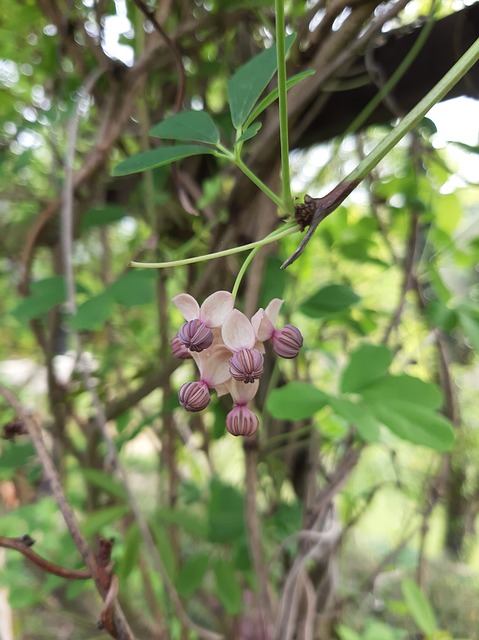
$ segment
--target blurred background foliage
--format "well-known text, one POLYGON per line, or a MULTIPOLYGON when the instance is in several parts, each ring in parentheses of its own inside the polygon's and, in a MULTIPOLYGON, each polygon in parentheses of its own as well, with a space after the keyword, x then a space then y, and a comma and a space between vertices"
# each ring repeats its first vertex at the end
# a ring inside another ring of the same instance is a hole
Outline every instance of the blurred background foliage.
MULTIPOLYGON (((479 150, 474 141, 445 144, 431 119, 424 119, 321 226, 302 257, 285 272, 278 267, 297 248, 297 235, 260 251, 240 288, 239 303, 248 316, 275 297, 284 298, 283 321, 297 324, 305 340, 298 360, 275 363, 268 351, 257 406, 261 426, 256 439, 243 441, 224 432, 228 402, 215 398, 203 414, 187 414, 178 405, 177 390, 194 376, 192 365, 172 358, 168 344, 183 321, 170 299, 184 290, 201 300, 217 289, 231 289, 245 254, 159 272, 127 269, 129 260, 169 260, 216 251, 260 239, 279 225, 276 207, 232 167, 208 154, 125 178, 112 177, 113 167, 130 156, 162 145, 147 132, 174 111, 183 72, 182 110, 205 109, 213 116, 226 147, 235 142, 228 110, 227 81, 240 65, 273 43, 274 8, 269 0, 151 3, 161 34, 132 0, 26 0, 0 3, 0 268, 0 378, 38 421, 69 500, 92 547, 98 536, 115 538, 113 557, 121 605, 137 638, 203 638, 205 628, 231 640, 478 638, 479 553, 476 531, 479 502, 477 392, 479 384, 478 185, 469 178, 479 150), (66 159, 73 146, 73 245, 69 258, 73 263, 77 311, 69 314, 60 210, 65 191, 66 159), (128 480, 129 492, 112 464, 89 384, 93 387, 128 480), (146 518, 165 573, 158 574, 132 508, 132 499, 146 518)), ((299 34, 290 54, 288 75, 313 68, 316 73, 291 90, 292 191, 297 197, 324 195, 370 151, 404 110, 393 91, 387 105, 392 111, 345 137, 317 132, 327 95, 358 81, 355 65, 361 66, 363 83, 377 90, 386 79, 372 79, 367 59, 393 30, 392 42, 422 29, 421 15, 436 21, 464 10, 460 3, 394 2, 292 2, 285 3, 289 31, 299 34), (362 46, 352 47, 369 29, 372 35, 362 46), (302 120, 309 111, 316 113, 307 127, 302 120)), ((0 640, 53 638, 79 640, 108 636, 95 629, 101 604, 90 581, 68 581, 48 574, 13 551, 0 550, 0 590, 5 622, 0 640)), ((1 536, 31 535, 38 553, 63 567, 83 566, 27 435, 0 441, 1 536)), ((278 115, 275 102, 261 117, 262 129, 245 145, 244 160, 274 191, 279 191, 278 115)), ((2 425, 17 417, 5 400, 0 400, 2 425)), ((434 37, 423 46, 437 53, 434 37)))

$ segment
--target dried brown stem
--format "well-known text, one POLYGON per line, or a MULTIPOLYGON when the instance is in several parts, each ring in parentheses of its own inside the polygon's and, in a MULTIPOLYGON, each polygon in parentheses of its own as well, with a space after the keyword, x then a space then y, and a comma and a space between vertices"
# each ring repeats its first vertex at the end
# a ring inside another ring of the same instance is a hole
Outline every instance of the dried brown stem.
POLYGON ((53 563, 44 558, 31 549, 24 541, 23 538, 12 538, 0 536, 0 547, 12 549, 19 552, 42 569, 47 572, 65 579, 80 580, 90 579, 92 576, 88 570, 81 570, 69 569, 53 563))
POLYGON ((245 513, 249 547, 255 572, 259 586, 259 595, 265 636, 269 637, 273 622, 272 607, 268 589, 268 585, 267 568, 264 559, 260 525, 256 502, 257 488, 257 478, 258 456, 257 441, 249 439, 245 441, 243 446, 245 458, 245 476, 246 486, 245 491, 246 509, 245 513))
POLYGON ((302 231, 307 225, 309 228, 297 249, 280 267, 284 269, 298 259, 311 239, 320 223, 335 210, 337 209, 346 198, 359 184, 358 180, 340 183, 330 192, 327 195, 320 198, 313 198, 309 196, 305 196, 305 204, 296 206, 295 217, 302 231))
POLYGON ((134 2, 140 10, 152 24, 155 29, 159 34, 173 54, 178 73, 178 82, 175 103, 175 113, 180 111, 184 95, 186 82, 186 75, 181 54, 175 42, 168 35, 158 21, 153 10, 149 8, 143 0, 134 0, 134 2))
MULTIPOLYGON (((59 477, 42 437, 40 428, 35 419, 27 413, 12 391, 0 384, 0 393, 23 422, 34 446, 43 469, 46 478, 64 519, 71 536, 84 561, 88 572, 94 579, 97 589, 101 596, 105 599, 110 587, 111 573, 99 565, 80 529, 78 522, 61 485, 59 477)), ((134 636, 118 604, 116 602, 111 620, 111 626, 105 627, 111 636, 119 640, 134 640, 134 636)))

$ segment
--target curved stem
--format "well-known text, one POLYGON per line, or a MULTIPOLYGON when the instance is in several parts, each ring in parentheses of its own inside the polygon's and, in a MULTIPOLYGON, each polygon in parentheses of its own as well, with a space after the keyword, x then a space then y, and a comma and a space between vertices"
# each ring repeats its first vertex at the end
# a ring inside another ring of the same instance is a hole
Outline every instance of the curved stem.
POLYGON ((474 43, 458 61, 434 87, 399 123, 360 163, 344 180, 344 182, 362 180, 412 128, 414 128, 430 109, 446 95, 450 90, 467 72, 479 58, 479 37, 474 43))
POLYGON ((261 246, 257 246, 259 247, 254 248, 247 257, 244 261, 242 266, 236 278, 232 291, 232 295, 234 300, 235 300, 243 277, 249 265, 255 256, 261 248, 261 246))
POLYGON ((275 203, 280 211, 285 211, 283 200, 278 196, 257 177, 247 166, 242 160, 241 158, 236 158, 234 161, 235 165, 266 195, 275 203))
POLYGON ((299 231, 296 223, 289 223, 279 230, 273 232, 261 240, 229 249, 213 253, 184 259, 175 261, 150 263, 143 263, 132 261, 127 265, 131 267, 152 268, 165 268, 174 267, 197 263, 219 258, 249 250, 269 244, 299 231))

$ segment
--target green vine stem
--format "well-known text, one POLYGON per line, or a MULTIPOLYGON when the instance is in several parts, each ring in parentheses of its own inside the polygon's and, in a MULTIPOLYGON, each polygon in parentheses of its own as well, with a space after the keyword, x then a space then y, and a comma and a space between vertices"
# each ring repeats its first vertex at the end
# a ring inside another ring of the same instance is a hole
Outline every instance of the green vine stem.
POLYGON ((243 263, 239 272, 236 278, 232 291, 232 296, 234 300, 235 300, 243 277, 249 265, 253 259, 256 254, 258 253, 262 246, 259 246, 254 248, 246 258, 243 263))
POLYGON ((289 235, 299 232, 298 225, 295 222, 286 224, 279 229, 274 231, 261 240, 229 249, 213 253, 172 261, 164 262, 146 263, 132 261, 127 265, 131 267, 150 268, 165 268, 176 267, 196 263, 203 262, 258 248, 277 241, 289 235))
POLYGON ((339 144, 348 135, 357 131, 375 110, 382 101, 393 89, 414 61, 426 42, 435 23, 433 18, 435 13, 435 5, 437 0, 433 0, 429 14, 426 21, 413 45, 397 68, 384 84, 380 88, 378 92, 369 102, 350 124, 347 129, 342 135, 339 144))
POLYGON ((282 209, 287 213, 291 213, 291 208, 292 198, 290 186, 289 153, 288 128, 287 94, 286 81, 285 25, 284 8, 284 0, 275 0, 276 32, 277 65, 278 83, 279 117, 281 158, 282 209))
POLYGON ((360 181, 374 169, 377 165, 387 154, 410 130, 414 128, 430 109, 446 95, 450 90, 467 72, 479 59, 479 37, 457 62, 435 86, 399 123, 359 164, 348 176, 344 178, 343 182, 360 181))

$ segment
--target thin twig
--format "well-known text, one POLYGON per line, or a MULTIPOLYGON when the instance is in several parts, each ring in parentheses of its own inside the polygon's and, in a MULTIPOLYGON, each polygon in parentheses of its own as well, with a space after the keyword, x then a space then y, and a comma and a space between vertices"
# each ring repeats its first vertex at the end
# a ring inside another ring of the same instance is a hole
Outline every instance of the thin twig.
POLYGON ((177 68, 178 74, 178 82, 175 103, 175 112, 179 112, 184 96, 186 81, 186 75, 181 54, 175 42, 168 35, 158 21, 153 10, 149 8, 143 0, 134 0, 134 2, 140 10, 152 24, 155 29, 159 34, 173 54, 177 68))
MULTIPOLYGON (((96 587, 101 596, 105 598, 110 588, 111 574, 107 569, 99 566, 95 557, 92 553, 86 540, 82 533, 75 515, 67 499, 63 489, 56 469, 44 443, 39 426, 34 418, 27 413, 12 391, 0 384, 0 393, 15 412, 26 428, 36 451, 46 478, 67 526, 73 541, 80 553, 87 568, 88 573, 93 577, 96 587)), ((111 626, 105 627, 111 636, 119 640, 134 640, 134 636, 119 605, 115 603, 111 619, 111 626)))
POLYGON ((79 580, 92 579, 92 574, 87 570, 81 570, 69 569, 53 563, 44 558, 38 554, 26 543, 23 538, 12 538, 0 536, 0 547, 12 549, 19 552, 46 572, 66 579, 79 580))
POLYGON ((255 572, 259 585, 260 606, 266 637, 269 637, 269 632, 273 623, 272 607, 268 589, 267 568, 264 559, 262 544, 261 531, 256 502, 257 488, 257 478, 258 456, 257 441, 245 440, 243 447, 245 458, 245 475, 246 487, 245 491, 246 509, 245 513, 249 547, 255 572))

